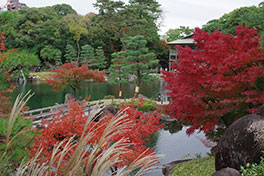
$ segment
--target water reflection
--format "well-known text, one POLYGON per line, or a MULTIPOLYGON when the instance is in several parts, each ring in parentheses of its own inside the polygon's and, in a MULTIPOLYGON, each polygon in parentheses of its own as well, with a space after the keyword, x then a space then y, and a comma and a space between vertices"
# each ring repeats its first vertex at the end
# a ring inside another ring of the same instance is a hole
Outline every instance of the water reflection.
MULTIPOLYGON (((25 93, 30 90, 36 94, 29 100, 28 105, 31 109, 35 109, 43 107, 50 106, 54 105, 56 103, 60 103, 59 104, 64 102, 64 98, 66 93, 73 93, 71 89, 69 88, 62 90, 54 92, 50 86, 43 81, 33 81, 32 83, 28 82, 25 86, 21 85, 17 86, 17 87, 13 95, 13 101, 18 94, 19 93, 25 93)), ((112 95, 118 98, 119 87, 110 85, 106 82, 102 83, 94 82, 83 82, 83 89, 76 92, 76 97, 80 99, 84 99, 89 96, 91 96, 91 100, 95 100, 102 99, 107 95, 112 95)), ((143 83, 140 89, 140 93, 147 97, 155 99, 160 90, 160 86, 159 81, 155 81, 150 83, 143 83)), ((123 84, 123 94, 122 98, 131 98, 134 94, 135 84, 123 84)))
POLYGON ((182 130, 183 126, 181 125, 176 121, 170 121, 172 122, 167 121, 163 121, 161 122, 165 124, 164 125, 163 130, 168 131, 172 134, 175 133, 176 133, 182 130))

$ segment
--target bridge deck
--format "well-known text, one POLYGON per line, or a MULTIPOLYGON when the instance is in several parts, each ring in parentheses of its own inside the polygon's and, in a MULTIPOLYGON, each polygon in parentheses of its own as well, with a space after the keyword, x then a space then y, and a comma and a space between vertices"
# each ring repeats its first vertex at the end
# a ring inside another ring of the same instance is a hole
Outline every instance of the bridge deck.
MULTIPOLYGON (((58 104, 60 105, 51 106, 43 108, 27 111, 22 114, 27 116, 27 119, 30 119, 34 121, 33 124, 40 123, 42 119, 49 119, 51 120, 53 118, 49 118, 53 115, 59 112, 66 113, 69 111, 68 104, 58 104)), ((85 115, 89 115, 92 111, 95 111, 96 112, 101 110, 104 106, 104 102, 98 102, 100 103, 88 104, 82 107, 85 113, 85 115)))

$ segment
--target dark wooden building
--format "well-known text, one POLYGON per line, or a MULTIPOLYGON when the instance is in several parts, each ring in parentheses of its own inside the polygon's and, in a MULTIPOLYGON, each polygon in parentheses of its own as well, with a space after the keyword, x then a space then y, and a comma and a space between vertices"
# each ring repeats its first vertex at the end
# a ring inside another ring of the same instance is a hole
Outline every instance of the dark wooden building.
POLYGON ((193 49, 197 48, 197 46, 196 46, 193 38, 194 34, 191 34, 189 35, 177 40, 169 42, 167 42, 167 46, 168 45, 170 46, 169 59, 169 71, 171 71, 171 63, 176 61, 178 57, 177 53, 177 49, 176 46, 180 46, 184 47, 188 46, 193 49))

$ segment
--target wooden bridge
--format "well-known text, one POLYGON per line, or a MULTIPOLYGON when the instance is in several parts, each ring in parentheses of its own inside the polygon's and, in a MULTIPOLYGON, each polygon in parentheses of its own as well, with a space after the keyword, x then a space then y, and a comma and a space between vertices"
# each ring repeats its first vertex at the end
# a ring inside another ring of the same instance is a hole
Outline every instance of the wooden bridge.
MULTIPOLYGON (((69 110, 68 105, 70 104, 57 104, 59 105, 51 106, 47 107, 33 110, 23 112, 23 115, 25 115, 28 117, 25 119, 29 119, 33 120, 33 125, 35 125, 42 122, 40 121, 43 119, 45 119, 52 120, 52 116, 57 113, 60 112, 64 113, 62 114, 67 114, 69 110)), ((90 115, 91 113, 96 114, 101 111, 104 107, 104 102, 100 102, 100 100, 98 103, 88 104, 83 106, 83 108, 85 115, 90 115)))

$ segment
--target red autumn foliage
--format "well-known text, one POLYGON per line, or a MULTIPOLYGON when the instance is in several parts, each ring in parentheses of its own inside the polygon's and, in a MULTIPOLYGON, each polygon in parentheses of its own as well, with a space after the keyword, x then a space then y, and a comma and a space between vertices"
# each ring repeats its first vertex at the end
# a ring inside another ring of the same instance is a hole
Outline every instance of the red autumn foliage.
POLYGON ((97 70, 90 70, 84 63, 80 68, 77 64, 71 63, 66 63, 62 65, 57 69, 52 70, 53 73, 51 74, 49 79, 46 79, 46 82, 54 88, 55 90, 64 89, 68 86, 72 88, 74 92, 74 97, 76 89, 81 89, 81 82, 85 81, 86 80, 93 80, 99 82, 104 82, 105 80, 104 76, 105 76, 104 72, 100 72, 97 70))
POLYGON ((0 32, 0 53, 1 51, 1 50, 5 50, 6 49, 5 46, 5 40, 4 33, 0 32))
MULTIPOLYGON (((61 112, 53 116, 53 122, 43 121, 43 126, 44 128, 40 130, 40 136, 35 139, 34 144, 30 151, 33 156, 40 146, 44 149, 41 154, 42 162, 46 161, 50 159, 53 148, 56 144, 64 140, 68 141, 74 134, 77 141, 77 145, 73 147, 69 153, 69 156, 72 155, 78 144, 78 142, 85 126, 87 118, 84 114, 82 107, 84 103, 78 103, 74 102, 69 104, 69 113, 64 115, 63 116, 61 112)), ((123 138, 128 138, 132 145, 127 147, 131 147, 134 153, 121 153, 121 161, 118 166, 128 165, 138 157, 144 157, 153 151, 150 150, 141 156, 139 155, 147 149, 145 145, 145 140, 149 140, 150 135, 158 131, 162 127, 159 123, 161 116, 158 112, 144 114, 136 109, 132 103, 128 105, 123 105, 120 107, 120 111, 124 111, 125 114, 127 114, 126 118, 131 121, 131 126, 129 126, 127 130, 118 132, 120 133, 114 135, 105 147, 106 148, 110 147, 111 144, 123 138)), ((111 119, 111 114, 98 122, 94 122, 90 123, 87 129, 87 132, 94 133, 95 135, 91 140, 89 144, 91 145, 95 144, 99 141, 106 126, 111 119), (94 126, 93 130, 89 131, 93 125, 94 126)), ((139 102, 137 106, 141 106, 143 104, 139 102)), ((67 163, 67 159, 63 161, 67 163)))
POLYGON ((172 116, 184 122, 189 122, 192 126, 188 129, 187 133, 191 134, 196 129, 204 130, 206 132, 213 129, 218 124, 225 124, 226 127, 235 120, 250 112, 254 112, 258 107, 264 103, 264 71, 263 67, 264 59, 264 53, 260 46, 260 36, 255 29, 250 29, 241 25, 236 28, 236 36, 234 36, 216 31, 210 34, 199 29, 195 29, 194 39, 199 49, 193 50, 188 47, 184 48, 178 47, 178 52, 179 59, 171 65, 175 72, 164 72, 164 79, 168 85, 166 89, 170 90, 171 103, 168 107, 168 113, 172 116))
MULTIPOLYGON (((2 87, 2 90, 0 85, 0 101, 1 99, 0 106, 0 118, 7 118, 9 114, 11 111, 12 106, 11 99, 11 95, 15 87, 14 86, 6 87, 4 90, 2 87)), ((6 53, 2 53, 3 50, 6 50, 5 45, 5 39, 4 34, 0 32, 0 84, 2 80, 3 81, 9 80, 9 76, 10 76, 5 70, 1 69, 1 64, 5 58, 6 60, 7 58, 5 54, 6 53)))
POLYGON ((1 102, 0 103, 0 118, 8 118, 9 114, 11 111, 12 107, 11 96, 13 91, 15 87, 16 86, 10 86, 9 88, 2 90, 0 90, 0 98, 1 102))

